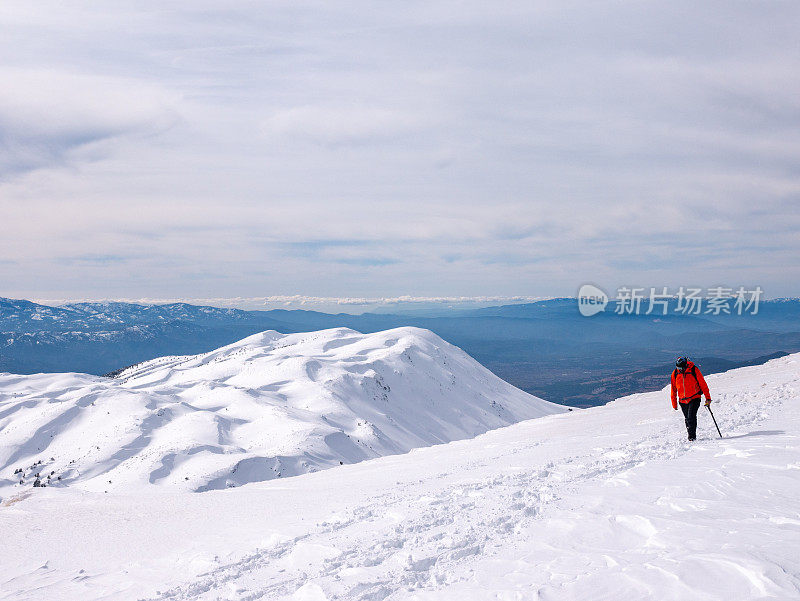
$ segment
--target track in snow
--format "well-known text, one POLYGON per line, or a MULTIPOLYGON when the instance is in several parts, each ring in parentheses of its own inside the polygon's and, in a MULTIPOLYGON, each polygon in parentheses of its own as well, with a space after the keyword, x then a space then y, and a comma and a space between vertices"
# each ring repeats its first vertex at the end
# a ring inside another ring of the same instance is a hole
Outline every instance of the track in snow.
MULTIPOLYGON (((441 471, 424 469, 419 480, 398 481, 398 486, 321 522, 299 535, 202 574, 194 582, 165 591, 155 599, 336 599, 371 600, 429 594, 431 599, 441 599, 447 590, 455 598, 481 590, 486 597, 506 580, 489 585, 494 574, 486 566, 509 564, 508 555, 523 557, 531 551, 531 541, 546 534, 550 523, 573 530, 563 522, 583 512, 590 539, 600 531, 608 538, 626 540, 625 550, 641 546, 652 555, 654 580, 678 581, 675 590, 705 599, 702 586, 682 589, 677 575, 680 553, 650 540, 668 528, 649 519, 650 504, 635 491, 630 502, 617 503, 616 497, 642 472, 662 470, 678 480, 652 483, 653 474, 641 476, 650 487, 710 487, 702 492, 716 498, 753 484, 734 473, 721 480, 715 472, 697 471, 699 461, 719 462, 727 457, 746 460, 750 444, 786 440, 785 431, 757 429, 771 414, 798 400, 795 385, 782 383, 762 394, 754 387, 747 391, 718 393, 718 421, 730 438, 719 441, 708 418, 700 441, 692 445, 682 439, 682 423, 675 414, 664 418, 665 394, 640 395, 597 410, 522 424, 485 435, 474 441, 448 445, 458 458, 457 447, 482 448, 473 458, 462 456, 454 461, 442 448, 416 453, 451 464, 441 471), (596 428, 604 416, 619 424, 619 436, 608 430, 595 432, 601 446, 595 446, 573 430, 583 425, 596 428), (633 505, 638 511, 632 515, 606 514, 611 508, 633 505), (697 481, 680 481, 682 462, 697 481), (645 403, 652 403, 657 417, 648 419, 645 403), (638 417, 634 424, 618 423, 625 416, 638 417), (660 560, 675 568, 674 573, 657 565, 660 560), (543 432, 563 439, 543 440, 543 432), (513 431, 513 445, 502 439, 513 431)), ((526 591, 538 590, 544 598, 571 598, 570 593, 613 599, 616 594, 649 596, 646 579, 637 586, 621 574, 619 584, 611 587, 600 577, 620 563, 618 558, 598 561, 587 541, 574 545, 579 529, 566 538, 549 540, 551 564, 541 578, 526 573, 530 583, 526 591), (575 568, 559 567, 569 557, 584 564, 582 574, 558 579, 557 572, 575 568)), ((717 558, 716 573, 732 572, 717 586, 731 598, 747 598, 797 586, 797 575, 771 578, 723 558, 717 558)), ((653 496, 653 502, 674 518, 680 532, 685 492, 653 496)), ((684 534, 690 547, 699 542, 684 534)), ((609 541, 591 541, 600 548, 609 541)), ((705 504, 701 493, 695 503, 705 504)))

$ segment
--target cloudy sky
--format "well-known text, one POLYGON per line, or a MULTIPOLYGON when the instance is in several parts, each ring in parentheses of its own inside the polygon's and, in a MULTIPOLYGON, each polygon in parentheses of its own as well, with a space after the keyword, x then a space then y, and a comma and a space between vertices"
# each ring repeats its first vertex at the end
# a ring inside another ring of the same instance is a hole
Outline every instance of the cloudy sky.
POLYGON ((322 296, 420 296, 571 295, 586 281, 606 286, 761 285, 767 296, 800 295, 800 3, 794 1, 624 2, 416 2, 12 2, 0 6, 0 296, 43 298, 322 296))

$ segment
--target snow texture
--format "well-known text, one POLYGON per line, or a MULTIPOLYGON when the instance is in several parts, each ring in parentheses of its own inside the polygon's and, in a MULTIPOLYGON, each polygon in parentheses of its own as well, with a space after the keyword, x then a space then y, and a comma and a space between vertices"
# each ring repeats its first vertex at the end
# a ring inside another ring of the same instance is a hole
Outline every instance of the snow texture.
MULTIPOLYGON (((6 498, 0 511, 0 599, 204 600, 231 599, 346 600, 591 599, 736 600, 800 598, 800 354, 767 363, 707 377, 723 439, 719 439, 707 411, 701 411, 697 442, 688 443, 680 412, 671 410, 667 390, 630 396, 602 407, 533 419, 464 440, 299 476, 199 494, 168 488, 148 487, 105 494, 74 487, 30 489, 6 498)), ((145 380, 159 380, 156 369, 145 380)))
POLYGON ((51 475, 52 486, 78 485, 93 491, 136 490, 147 484, 197 491, 206 491, 301 474, 473 436, 523 420, 563 411, 563 407, 535 398, 504 382, 460 350, 429 331, 410 327, 363 335, 345 328, 286 335, 268 330, 204 355, 159 358, 124 370, 113 379, 78 374, 0 375, 0 499, 15 489, 32 486, 36 473, 51 475))

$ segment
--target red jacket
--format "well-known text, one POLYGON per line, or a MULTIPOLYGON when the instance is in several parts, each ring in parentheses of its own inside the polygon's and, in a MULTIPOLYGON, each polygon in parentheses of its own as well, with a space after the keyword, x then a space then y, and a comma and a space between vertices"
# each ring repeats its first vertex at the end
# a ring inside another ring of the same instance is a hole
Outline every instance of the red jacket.
POLYGON ((701 372, 691 361, 687 361, 686 369, 682 372, 677 369, 673 370, 671 378, 671 400, 673 408, 677 409, 677 400, 684 405, 704 394, 707 400, 710 400, 710 392, 701 372))

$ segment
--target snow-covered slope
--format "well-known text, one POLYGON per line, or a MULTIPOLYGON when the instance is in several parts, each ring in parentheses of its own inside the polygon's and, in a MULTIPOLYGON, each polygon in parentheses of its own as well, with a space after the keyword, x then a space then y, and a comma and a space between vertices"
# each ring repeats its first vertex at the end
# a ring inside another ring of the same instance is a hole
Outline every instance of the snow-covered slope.
POLYGON ((102 494, 72 488, 28 490, 0 505, 0 596, 17 601, 48 599, 113 600, 152 599, 176 601, 232 599, 340 600, 451 600, 521 599, 614 601, 800 599, 800 354, 767 363, 708 377, 724 439, 720 440, 706 411, 701 412, 697 442, 687 443, 681 414, 671 409, 666 390, 624 398, 603 407, 531 420, 465 440, 315 473, 198 495, 185 492, 102 494))
POLYGON ((473 436, 515 422, 566 410, 527 394, 502 381, 463 352, 425 329, 402 328, 366 335, 345 329, 285 335, 269 330, 209 353, 190 357, 164 357, 126 369, 113 380, 81 374, 0 375, 0 497, 32 485, 37 474, 55 486, 77 485, 96 491, 135 489, 151 484, 203 491, 299 474, 473 436))

